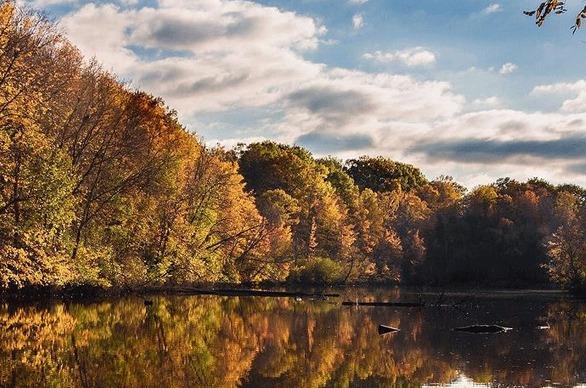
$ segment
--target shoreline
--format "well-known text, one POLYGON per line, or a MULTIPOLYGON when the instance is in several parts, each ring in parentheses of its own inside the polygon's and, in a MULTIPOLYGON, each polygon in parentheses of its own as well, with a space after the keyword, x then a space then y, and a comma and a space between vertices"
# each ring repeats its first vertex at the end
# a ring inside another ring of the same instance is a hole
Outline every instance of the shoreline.
POLYGON ((345 293, 355 291, 359 292, 368 291, 378 293, 397 291, 410 296, 437 296, 442 295, 448 297, 468 296, 497 298, 502 297, 550 297, 554 298, 567 297, 575 299, 585 299, 584 294, 575 293, 570 290, 533 287, 521 288, 493 287, 472 287, 464 285, 445 286, 431 286, 364 284, 336 285, 323 286, 291 284, 261 284, 255 285, 229 284, 204 284, 191 286, 165 286, 118 289, 105 289, 97 287, 71 287, 59 289, 49 288, 6 290, 0 292, 0 302, 19 303, 38 303, 64 301, 79 302, 93 302, 116 299, 133 296, 142 297, 161 295, 166 296, 198 296, 259 297, 342 298, 345 293))

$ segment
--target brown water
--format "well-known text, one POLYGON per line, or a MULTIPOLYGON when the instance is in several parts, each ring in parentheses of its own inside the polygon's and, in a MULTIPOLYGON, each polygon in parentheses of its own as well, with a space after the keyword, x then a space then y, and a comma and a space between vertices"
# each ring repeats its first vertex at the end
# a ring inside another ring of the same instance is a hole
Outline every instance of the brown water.
MULTIPOLYGON (((199 387, 245 386, 250 387, 345 387, 448 385, 469 386, 473 384, 533 386, 555 385, 570 386, 586 383, 586 304, 560 295, 536 293, 495 293, 479 295, 450 294, 441 303, 455 306, 414 308, 364 307, 341 307, 340 299, 417 300, 417 295, 395 290, 371 292, 345 291, 344 297, 324 301, 283 298, 197 296, 152 297, 154 304, 148 307, 137 297, 88 304, 70 303, 18 306, 0 303, 0 386, 199 387), (515 328, 505 334, 477 335, 451 331, 454 327, 477 323, 493 323, 515 328), (378 324, 388 324, 402 329, 399 333, 378 336, 378 324), (537 329, 548 322, 550 329, 537 329)), ((426 294, 424 300, 438 302, 438 295, 426 294)))

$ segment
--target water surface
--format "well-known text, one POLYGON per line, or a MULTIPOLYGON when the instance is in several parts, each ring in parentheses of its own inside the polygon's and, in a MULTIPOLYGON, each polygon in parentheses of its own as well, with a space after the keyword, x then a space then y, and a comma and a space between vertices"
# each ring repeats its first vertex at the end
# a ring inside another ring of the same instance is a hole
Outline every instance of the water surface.
POLYGON ((558 294, 530 293, 450 294, 441 298, 436 293, 420 296, 428 302, 441 302, 441 307, 409 308, 370 307, 342 307, 340 300, 416 300, 421 297, 405 291, 391 290, 372 292, 352 289, 341 298, 322 300, 283 298, 198 296, 154 296, 152 306, 145 306, 143 298, 133 297, 93 303, 54 303, 46 305, 28 305, 0 304, 0 386, 127 387, 230 387, 234 386, 255 387, 355 387, 445 385, 467 386, 473 383, 506 386, 573 386, 586 382, 586 304, 558 294), (479 335, 455 332, 451 328, 478 323, 492 323, 515 328, 505 334, 479 335), (377 329, 379 323, 401 328, 399 333, 378 336, 377 329))

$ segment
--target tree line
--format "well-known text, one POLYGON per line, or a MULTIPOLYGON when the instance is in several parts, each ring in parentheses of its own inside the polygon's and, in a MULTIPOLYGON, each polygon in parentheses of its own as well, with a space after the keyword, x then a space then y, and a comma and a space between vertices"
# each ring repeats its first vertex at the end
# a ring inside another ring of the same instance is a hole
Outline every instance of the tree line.
POLYGON ((84 286, 124 288, 220 282, 233 283, 277 282, 330 283, 367 282, 425 284, 479 283, 514 286, 554 284, 581 289, 586 283, 586 190, 574 185, 553 185, 537 178, 522 183, 508 178, 468 191, 449 177, 428 180, 418 168, 383 157, 364 157, 343 161, 333 158, 316 158, 305 148, 265 141, 228 149, 208 147, 179 123, 176 114, 160 99, 123 84, 93 60, 88 60, 41 15, 5 1, 0 7, 0 289, 84 286))

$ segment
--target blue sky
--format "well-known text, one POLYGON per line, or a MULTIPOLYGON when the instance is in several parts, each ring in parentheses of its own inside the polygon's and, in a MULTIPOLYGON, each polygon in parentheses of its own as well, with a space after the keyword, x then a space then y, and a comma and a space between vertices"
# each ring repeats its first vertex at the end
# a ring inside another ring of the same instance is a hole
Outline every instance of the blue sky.
POLYGON ((569 29, 582 4, 575 0, 567 1, 568 14, 550 16, 542 28, 536 28, 533 19, 522 14, 523 10, 536 8, 539 1, 428 0, 422 1, 386 0, 116 0, 96 1, 74 0, 26 0, 58 20, 64 33, 88 56, 93 56, 132 85, 164 97, 168 104, 177 110, 183 123, 209 143, 233 144, 268 139, 304 145, 319 156, 330 154, 345 158, 363 154, 384 155, 420 166, 430 178, 447 173, 470 187, 503 176, 524 179, 539 175, 556 182, 586 183, 586 30, 572 35, 569 29))

